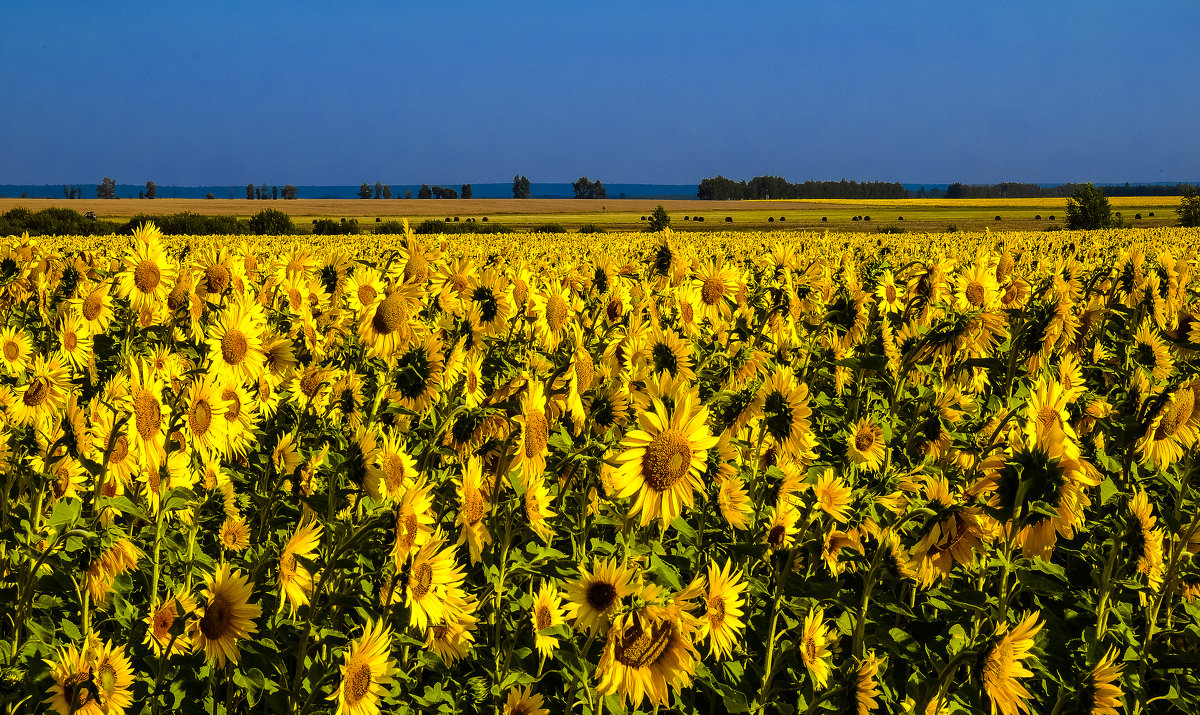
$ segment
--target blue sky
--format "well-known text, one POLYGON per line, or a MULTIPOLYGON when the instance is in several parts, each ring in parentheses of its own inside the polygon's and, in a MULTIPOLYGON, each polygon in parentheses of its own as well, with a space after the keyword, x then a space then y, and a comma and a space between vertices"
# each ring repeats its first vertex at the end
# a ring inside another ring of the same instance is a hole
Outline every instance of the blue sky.
POLYGON ((0 183, 97 183, 103 175, 131 184, 312 184, 497 182, 521 173, 538 182, 570 181, 582 175, 610 182, 689 183, 720 173, 735 179, 774 173, 792 180, 840 178, 913 182, 1200 180, 1199 2, 809 2, 383 3, 243 2, 5 2, 0 44, 0 183))

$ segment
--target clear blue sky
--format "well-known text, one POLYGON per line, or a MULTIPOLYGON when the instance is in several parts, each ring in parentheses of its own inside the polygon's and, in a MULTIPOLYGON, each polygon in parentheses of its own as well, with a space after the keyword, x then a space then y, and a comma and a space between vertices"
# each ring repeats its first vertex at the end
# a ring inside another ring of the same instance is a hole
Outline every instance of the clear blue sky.
POLYGON ((793 180, 846 178, 922 182, 1200 180, 1200 6, 1199 2, 798 2, 418 2, 58 2, 3 0, 0 31, 0 183, 95 183, 109 175, 120 183, 199 184, 478 183, 508 181, 518 172, 537 182, 570 181, 583 175, 609 182, 688 183, 720 173, 735 179, 770 173, 793 180))

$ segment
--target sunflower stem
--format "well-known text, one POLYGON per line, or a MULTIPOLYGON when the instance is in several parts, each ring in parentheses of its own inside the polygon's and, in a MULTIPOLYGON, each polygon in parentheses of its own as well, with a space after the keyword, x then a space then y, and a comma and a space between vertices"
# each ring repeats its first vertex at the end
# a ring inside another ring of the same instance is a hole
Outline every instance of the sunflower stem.
POLYGON ((765 656, 764 673, 759 695, 759 714, 765 712, 766 700, 774 676, 773 665, 775 647, 777 632, 780 601, 788 576, 791 572, 798 546, 789 550, 785 565, 782 571, 775 574, 776 583, 772 600, 770 628, 765 656))

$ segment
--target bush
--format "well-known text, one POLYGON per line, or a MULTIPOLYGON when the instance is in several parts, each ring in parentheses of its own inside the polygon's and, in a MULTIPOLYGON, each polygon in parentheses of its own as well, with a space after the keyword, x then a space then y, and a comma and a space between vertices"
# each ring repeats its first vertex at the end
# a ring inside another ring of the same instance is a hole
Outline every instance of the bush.
POLYGON ((906 233, 905 229, 895 226, 884 226, 876 228, 876 233, 883 234, 901 234, 906 233))
POLYGON ((822 222, 827 222, 827 220, 828 220, 826 216, 823 216, 821 219, 822 222))
POLYGON ((581 226, 578 232, 584 234, 607 233, 605 228, 594 223, 588 223, 581 226))
POLYGON ((1175 210, 1179 217, 1179 225, 1183 227, 1195 227, 1200 226, 1200 194, 1198 194, 1196 187, 1189 185, 1184 187, 1183 194, 1180 205, 1175 210))
POLYGON ((959 229, 956 224, 949 224, 946 229, 946 233, 958 233, 959 229))
POLYGON ((726 216, 724 219, 725 222, 733 222, 733 218, 730 216, 726 216))
POLYGON ((148 221, 153 222, 164 234, 197 236, 212 235, 238 235, 252 232, 249 221, 230 216, 208 216, 186 211, 166 216, 141 214, 133 217, 120 227, 118 233, 131 234, 136 227, 148 221))
POLYGON ((685 215, 684 218, 685 221, 689 221, 690 220, 690 216, 685 215))
POLYGON ((207 193, 204 198, 210 200, 215 199, 215 197, 213 193, 207 193))
POLYGON ((532 228, 530 232, 539 233, 567 233, 567 230, 560 224, 551 222, 532 228))
POLYGON ((1140 213, 1135 213, 1135 220, 1141 220, 1142 218, 1142 214, 1140 213))
POLYGON ((292 235, 296 233, 296 229, 290 217, 285 213, 276 209, 264 209, 253 216, 248 223, 251 232, 258 235, 292 235))
POLYGON ((1001 221, 1002 219, 1003 218, 999 215, 997 215, 994 217, 994 221, 1001 221))
POLYGON ((375 234, 403 234, 405 230, 403 223, 399 221, 387 221, 379 224, 375 229, 375 234))
POLYGON ((512 231, 509 227, 494 222, 487 225, 468 222, 456 224, 449 224, 433 219, 428 219, 413 227, 414 234, 493 234, 508 233, 512 231))
POLYGON ((34 213, 24 207, 14 207, 0 216, 0 236, 17 235, 27 231, 30 235, 106 235, 116 233, 120 226, 113 222, 90 219, 79 213, 70 209, 52 207, 34 213))

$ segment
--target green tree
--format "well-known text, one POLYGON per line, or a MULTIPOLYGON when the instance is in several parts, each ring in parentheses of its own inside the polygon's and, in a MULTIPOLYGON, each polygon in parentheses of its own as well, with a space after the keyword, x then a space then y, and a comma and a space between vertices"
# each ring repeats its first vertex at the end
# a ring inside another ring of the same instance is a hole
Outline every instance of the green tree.
POLYGON ((372 194, 371 186, 364 182, 360 185, 358 193, 358 197, 361 199, 370 199, 372 194))
POLYGON ((1186 185, 1183 190, 1180 206, 1175 209, 1180 218, 1179 226, 1188 227, 1200 227, 1200 193, 1194 185, 1186 185))
POLYGON ((1114 224, 1109 201, 1091 182, 1080 185, 1067 200, 1066 215, 1068 228, 1073 229, 1092 230, 1110 227, 1114 224))
POLYGON ((156 197, 157 185, 152 181, 147 181, 145 191, 145 198, 150 199, 155 199, 156 197))
POLYGON ((289 215, 276 209, 265 209, 250 218, 250 228, 253 233, 260 235, 292 235, 296 233, 296 229, 289 215))
POLYGON ((430 188, 427 184, 422 184, 418 192, 417 199, 427 199, 432 198, 432 192, 430 188))
POLYGON ((664 208, 660 203, 648 217, 647 231, 654 232, 658 232, 670 227, 671 221, 670 217, 664 208))
POLYGON ((462 184, 461 187, 461 198, 466 199, 472 198, 472 184, 462 184))
POLYGON ((97 188, 97 198, 102 199, 116 199, 116 183, 114 179, 108 177, 104 177, 101 183, 97 188))
POLYGON ((525 199, 530 198, 530 182, 524 175, 514 176, 513 187, 513 197, 519 199, 525 199))
POLYGON ((246 188, 246 200, 255 200, 256 187, 251 183, 249 183, 246 188))
POLYGON ((381 182, 377 181, 374 187, 374 198, 379 199, 383 198, 383 186, 381 182))
POLYGON ((294 185, 286 184, 285 185, 282 190, 282 198, 285 200, 295 200, 297 197, 297 189, 294 185))

